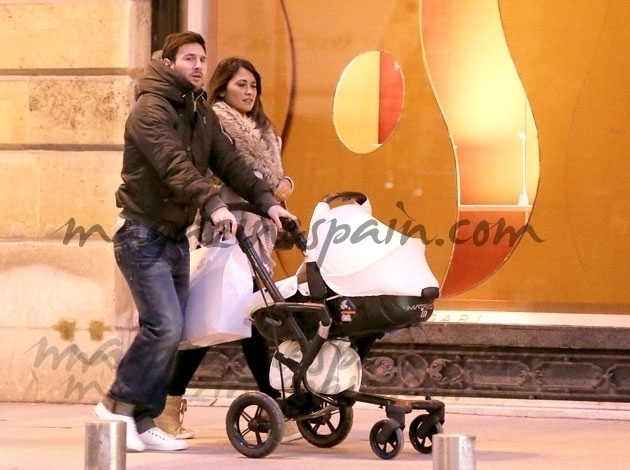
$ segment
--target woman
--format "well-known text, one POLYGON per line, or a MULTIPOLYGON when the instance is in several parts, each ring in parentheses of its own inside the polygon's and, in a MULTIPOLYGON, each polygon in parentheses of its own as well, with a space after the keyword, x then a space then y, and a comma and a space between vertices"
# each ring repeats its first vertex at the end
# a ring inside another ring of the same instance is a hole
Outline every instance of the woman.
MULTIPOLYGON (((249 61, 238 57, 230 57, 220 62, 210 80, 208 88, 208 99, 224 128, 234 141, 236 150, 259 177, 263 178, 275 189, 274 196, 280 203, 293 193, 294 184, 291 178, 284 175, 280 153, 281 141, 276 134, 271 122, 264 112, 261 97, 261 76, 249 61)), ((251 236, 255 230, 257 242, 257 251, 270 272, 275 267, 270 255, 274 246, 276 235, 275 226, 270 220, 247 213, 239 213, 238 222, 245 222, 246 233, 251 236)), ((225 184, 220 197, 226 202, 240 202, 244 200, 225 184)))
MULTIPOLYGON (((281 141, 264 111, 261 99, 262 89, 260 75, 251 62, 239 57, 229 57, 218 64, 210 80, 208 88, 209 101, 225 130, 233 140, 236 150, 259 177, 268 181, 275 190, 274 196, 280 203, 293 193, 294 182, 284 174, 280 155, 281 141)), ((166 410, 156 421, 162 429, 182 439, 191 438, 193 433, 183 428, 182 424, 186 403, 182 398, 187 386, 207 351, 208 347, 179 351, 174 375, 169 386, 166 410)), ((274 398, 280 398, 280 393, 269 384, 270 361, 267 344, 254 325, 251 338, 242 340, 243 354, 260 391, 274 398)), ((255 248, 270 272, 274 266, 271 256, 277 233, 272 221, 249 213, 235 213, 237 220, 245 226, 246 233, 255 240, 255 248)), ((221 198, 227 203, 243 201, 228 185, 222 185, 221 198)), ((293 421, 287 423, 283 443, 301 437, 293 421)), ((203 242, 212 235, 205 234, 201 236, 203 242)))

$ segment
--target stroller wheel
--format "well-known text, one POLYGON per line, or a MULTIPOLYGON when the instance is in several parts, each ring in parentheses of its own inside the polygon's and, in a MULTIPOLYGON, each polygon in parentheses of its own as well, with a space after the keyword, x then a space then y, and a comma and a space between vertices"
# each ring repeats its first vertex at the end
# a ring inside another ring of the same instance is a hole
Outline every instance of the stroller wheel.
POLYGON ((297 425, 300 432, 306 441, 317 447, 326 448, 334 447, 340 443, 348 436, 353 424, 353 408, 346 405, 333 406, 327 403, 323 403, 318 409, 306 418, 297 420, 297 425))
POLYGON ((377 422, 370 431, 369 441, 372 449, 375 454, 382 459, 391 459, 398 455, 402 449, 404 444, 404 436, 401 428, 397 427, 389 432, 389 436, 385 435, 390 423, 390 419, 384 419, 377 422))
POLYGON ((230 406, 226 415, 226 429, 229 440, 235 449, 242 454, 251 458, 259 458, 267 456, 274 451, 281 441, 284 431, 284 416, 277 402, 267 395, 259 392, 248 392, 235 399, 230 406))
POLYGON ((413 447, 419 452, 425 454, 432 454, 432 438, 435 434, 439 434, 443 432, 442 424, 438 421, 426 431, 420 431, 421 423, 430 415, 426 414, 422 414, 413 419, 409 426, 409 439, 413 447))

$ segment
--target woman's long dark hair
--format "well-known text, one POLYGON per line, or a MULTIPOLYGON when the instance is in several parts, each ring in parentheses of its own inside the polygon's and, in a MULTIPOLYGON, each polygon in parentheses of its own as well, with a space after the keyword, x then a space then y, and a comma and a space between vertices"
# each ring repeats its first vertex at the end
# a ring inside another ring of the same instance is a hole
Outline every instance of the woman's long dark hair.
POLYGON ((223 97, 226 92, 228 82, 234 77, 240 68, 244 68, 253 74, 257 85, 257 92, 253 107, 247 115, 256 122, 258 128, 265 129, 272 126, 271 122, 264 111, 261 99, 262 91, 261 77, 259 73, 251 62, 241 57, 228 57, 220 62, 216 67, 210 79, 207 90, 210 104, 213 104, 218 101, 223 101, 223 97))

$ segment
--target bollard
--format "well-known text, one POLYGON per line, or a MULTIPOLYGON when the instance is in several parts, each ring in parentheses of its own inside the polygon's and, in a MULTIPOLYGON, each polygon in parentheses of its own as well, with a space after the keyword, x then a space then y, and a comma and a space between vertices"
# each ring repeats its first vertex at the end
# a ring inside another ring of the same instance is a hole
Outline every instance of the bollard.
POLYGON ((433 470, 475 470, 476 466, 475 459, 475 437, 471 436, 451 434, 436 434, 432 436, 433 450, 433 470))
POLYGON ((85 470, 126 470, 126 423, 122 421, 95 421, 86 423, 85 434, 85 470))

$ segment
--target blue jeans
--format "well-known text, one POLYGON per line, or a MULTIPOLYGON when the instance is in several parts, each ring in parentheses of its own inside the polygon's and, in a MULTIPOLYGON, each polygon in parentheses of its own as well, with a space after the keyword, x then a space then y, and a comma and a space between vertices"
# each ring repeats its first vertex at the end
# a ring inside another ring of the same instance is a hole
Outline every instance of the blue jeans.
POLYGON ((127 282, 139 314, 139 331, 118 365, 115 380, 108 394, 113 400, 135 405, 134 416, 140 432, 140 422, 151 423, 146 427, 151 427, 153 418, 159 415, 164 409, 166 397, 166 386, 173 367, 175 354, 183 331, 185 302, 188 294, 190 270, 190 258, 188 242, 184 236, 182 241, 174 241, 135 220, 127 220, 123 226, 113 237, 115 259, 127 282))

